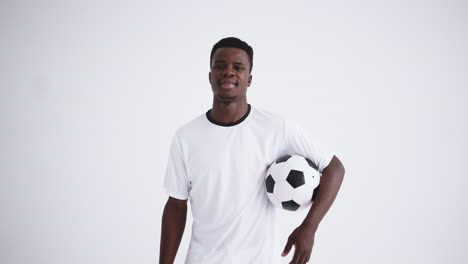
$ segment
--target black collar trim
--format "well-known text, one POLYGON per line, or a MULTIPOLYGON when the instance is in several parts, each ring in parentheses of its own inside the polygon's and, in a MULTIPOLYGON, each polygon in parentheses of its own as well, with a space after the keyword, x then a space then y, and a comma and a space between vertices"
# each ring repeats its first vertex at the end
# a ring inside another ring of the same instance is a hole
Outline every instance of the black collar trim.
POLYGON ((238 120, 234 122, 228 123, 224 123, 213 120, 209 115, 211 109, 206 112, 206 116, 208 120, 212 123, 216 125, 227 127, 229 127, 237 125, 244 121, 249 115, 251 111, 251 106, 252 105, 248 104, 248 109, 245 115, 238 120))

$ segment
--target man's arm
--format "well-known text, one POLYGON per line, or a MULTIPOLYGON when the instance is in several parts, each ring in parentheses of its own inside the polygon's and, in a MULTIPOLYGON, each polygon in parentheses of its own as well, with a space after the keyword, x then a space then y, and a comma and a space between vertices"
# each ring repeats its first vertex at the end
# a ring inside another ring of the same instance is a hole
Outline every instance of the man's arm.
POLYGON ((291 264, 304 264, 308 262, 312 251, 315 233, 318 228, 319 224, 333 203, 339 190, 344 177, 345 170, 342 164, 338 158, 334 156, 329 164, 322 172, 320 183, 320 190, 315 198, 313 203, 309 211, 302 224, 292 232, 288 239, 286 246, 283 252, 282 256, 286 256, 294 244, 295 250, 291 264))
POLYGON ((171 264, 174 262, 183 234, 185 228, 187 211, 187 200, 181 200, 169 197, 163 212, 161 232, 160 253, 160 257, 159 264, 171 264))

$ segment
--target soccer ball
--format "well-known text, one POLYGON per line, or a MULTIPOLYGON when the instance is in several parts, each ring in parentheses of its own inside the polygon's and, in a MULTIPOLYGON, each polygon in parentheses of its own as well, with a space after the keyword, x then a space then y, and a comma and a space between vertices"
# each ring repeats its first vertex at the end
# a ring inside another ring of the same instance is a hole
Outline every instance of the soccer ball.
POLYGON ((268 198, 276 207, 285 209, 286 210, 294 211, 308 207, 312 204, 312 201, 317 193, 321 175, 318 170, 317 166, 309 159, 296 155, 288 155, 278 158, 268 169, 265 178, 265 185, 268 198))

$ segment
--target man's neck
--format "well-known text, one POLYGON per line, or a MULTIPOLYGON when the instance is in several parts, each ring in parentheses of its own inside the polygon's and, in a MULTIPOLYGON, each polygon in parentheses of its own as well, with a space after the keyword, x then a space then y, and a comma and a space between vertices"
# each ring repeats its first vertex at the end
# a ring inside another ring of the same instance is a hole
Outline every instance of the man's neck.
POLYGON ((214 120, 218 122, 227 124, 229 123, 233 123, 239 120, 247 113, 248 109, 248 105, 246 100, 241 100, 243 101, 226 103, 218 102, 214 101, 212 109, 210 112, 210 117, 214 120))

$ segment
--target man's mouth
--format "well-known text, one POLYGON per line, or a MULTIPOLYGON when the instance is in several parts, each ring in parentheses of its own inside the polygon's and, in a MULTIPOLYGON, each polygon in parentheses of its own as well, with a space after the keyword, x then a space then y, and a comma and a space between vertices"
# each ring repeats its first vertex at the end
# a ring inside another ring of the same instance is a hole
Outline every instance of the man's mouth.
POLYGON ((222 80, 218 83, 222 86, 220 87, 227 88, 233 88, 237 86, 238 84, 238 82, 234 80, 230 79, 226 79, 222 80))

